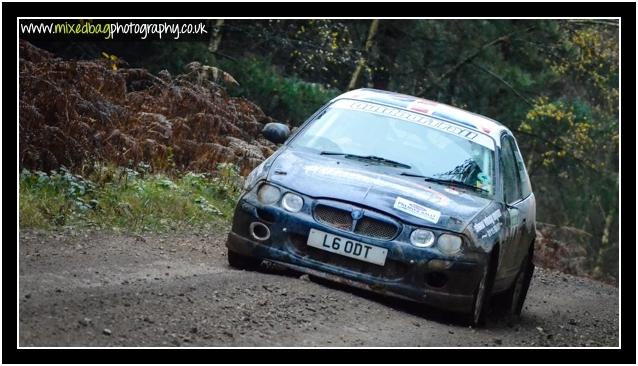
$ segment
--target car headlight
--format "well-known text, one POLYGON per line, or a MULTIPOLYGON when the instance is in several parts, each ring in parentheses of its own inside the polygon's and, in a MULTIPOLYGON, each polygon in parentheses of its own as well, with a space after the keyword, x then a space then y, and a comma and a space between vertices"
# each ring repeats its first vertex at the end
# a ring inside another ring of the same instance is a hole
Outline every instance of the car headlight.
POLYGON ((273 186, 268 184, 262 184, 259 188, 257 195, 260 202, 264 204, 271 204, 277 202, 281 196, 281 192, 280 192, 279 188, 273 186))
POLYGON ((269 169, 270 165, 267 165, 267 162, 272 159, 268 158, 270 159, 265 160, 249 173, 244 182, 243 190, 246 192, 253 189, 258 182, 266 177, 269 169))
POLYGON ((258 169, 256 167, 255 169, 251 171, 244 181, 243 190, 246 191, 250 190, 254 185, 255 183, 255 178, 257 174, 258 169))
POLYGON ((412 232, 410 236, 410 240, 412 244, 418 247, 429 247, 433 245, 435 238, 434 234, 431 231, 422 229, 417 229, 412 232))
POLYGON ((459 236, 447 234, 443 234, 438 238, 437 245, 441 252, 447 255, 452 255, 458 253, 461 249, 462 244, 462 240, 459 236))
POLYGON ((282 207, 288 211, 293 212, 299 212, 303 206, 304 200, 303 202, 303 198, 298 195, 291 193, 287 193, 283 196, 282 203, 282 207))

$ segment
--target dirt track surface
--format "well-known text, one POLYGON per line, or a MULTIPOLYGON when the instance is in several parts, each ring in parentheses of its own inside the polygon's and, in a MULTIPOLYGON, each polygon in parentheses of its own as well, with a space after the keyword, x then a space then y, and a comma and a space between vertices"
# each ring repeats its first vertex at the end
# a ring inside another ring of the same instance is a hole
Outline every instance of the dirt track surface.
POLYGON ((19 248, 19 343, 21 347, 38 346, 300 346, 350 347, 363 346, 438 346, 447 347, 470 346, 618 346, 618 289, 595 281, 537 268, 521 319, 504 319, 488 316, 486 328, 474 329, 460 322, 457 315, 324 282, 316 283, 297 273, 273 268, 250 272, 232 269, 227 264, 224 242, 227 228, 145 236, 98 232, 48 232, 21 230, 19 248))

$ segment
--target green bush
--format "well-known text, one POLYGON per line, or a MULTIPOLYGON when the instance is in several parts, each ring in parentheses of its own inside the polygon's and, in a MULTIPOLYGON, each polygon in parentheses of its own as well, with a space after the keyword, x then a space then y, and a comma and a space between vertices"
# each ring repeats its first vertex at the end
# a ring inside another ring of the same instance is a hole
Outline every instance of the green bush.
POLYGON ((170 228, 194 226, 207 223, 228 221, 232 216, 232 211, 240 193, 241 181, 236 167, 230 164, 220 164, 215 175, 189 173, 176 177, 171 177, 159 174, 150 174, 146 165, 141 164, 134 169, 106 166, 98 166, 92 170, 88 177, 73 174, 64 168, 48 173, 24 170, 20 173, 19 200, 19 227, 48 228, 70 225, 122 229, 128 229, 134 231, 160 231, 170 228))
POLYGON ((338 89, 327 89, 319 84, 307 82, 295 77, 285 77, 268 62, 260 59, 254 58, 250 59, 243 59, 238 62, 226 60, 220 61, 217 66, 233 75, 240 85, 229 90, 230 94, 236 96, 242 96, 254 102, 262 108, 266 114, 280 121, 287 122, 294 126, 298 126, 303 122, 322 105, 341 93, 338 89))

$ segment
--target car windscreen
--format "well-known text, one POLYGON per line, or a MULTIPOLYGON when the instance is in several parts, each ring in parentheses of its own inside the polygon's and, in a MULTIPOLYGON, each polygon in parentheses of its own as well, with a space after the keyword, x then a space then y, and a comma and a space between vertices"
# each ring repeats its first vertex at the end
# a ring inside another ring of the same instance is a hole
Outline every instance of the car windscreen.
POLYGON ((407 174, 459 182, 483 189, 491 195, 494 191, 493 180, 494 168, 494 143, 492 139, 478 132, 420 114, 372 103, 350 100, 339 100, 331 105, 317 116, 291 141, 290 146, 309 149, 318 153, 341 154, 365 157, 372 156, 403 164, 396 165, 398 174, 407 174))

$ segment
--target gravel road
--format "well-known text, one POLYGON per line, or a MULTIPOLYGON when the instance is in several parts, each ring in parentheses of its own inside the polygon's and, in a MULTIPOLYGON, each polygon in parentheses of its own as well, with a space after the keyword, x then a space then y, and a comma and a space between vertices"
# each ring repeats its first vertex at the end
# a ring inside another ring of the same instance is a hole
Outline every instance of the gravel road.
POLYGON ((69 230, 52 232, 21 230, 19 245, 19 346, 298 346, 350 347, 363 346, 455 347, 462 346, 618 346, 618 322, 619 292, 613 286, 544 269, 537 268, 522 317, 518 319, 501 319, 488 316, 486 328, 474 329, 458 321, 457 315, 325 282, 316 282, 291 271, 274 268, 264 268, 257 272, 234 270, 227 265, 224 242, 227 229, 218 227, 204 230, 140 236, 110 232, 69 230))

